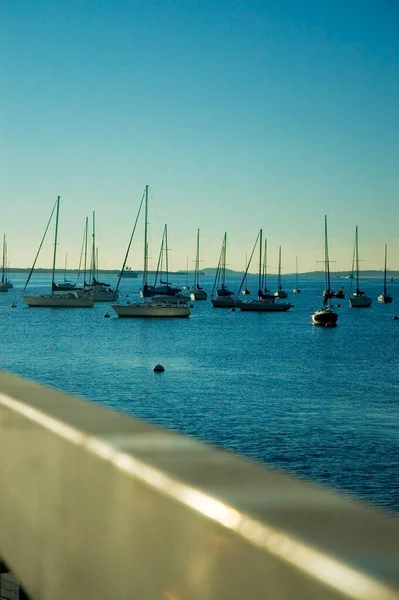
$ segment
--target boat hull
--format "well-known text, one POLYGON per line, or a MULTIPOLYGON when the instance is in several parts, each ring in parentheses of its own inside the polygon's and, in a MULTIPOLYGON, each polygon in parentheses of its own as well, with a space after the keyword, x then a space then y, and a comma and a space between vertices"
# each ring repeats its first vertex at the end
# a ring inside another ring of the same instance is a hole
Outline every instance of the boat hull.
POLYGON ((382 295, 378 296, 378 302, 381 303, 392 303, 392 297, 386 294, 380 294, 382 295))
POLYGON ((268 301, 266 302, 259 300, 254 300, 247 302, 241 302, 237 303, 238 308, 242 311, 247 312, 285 312, 289 310, 294 307, 289 303, 284 303, 272 302, 268 301))
POLYGON ((189 305, 181 305, 162 303, 153 304, 151 303, 138 304, 122 305, 111 305, 111 307, 118 316, 118 317, 131 318, 184 318, 189 317, 191 313, 189 305))
POLYGON ((4 292, 8 292, 9 290, 9 286, 6 284, 0 284, 0 293, 4 292))
POLYGON ((93 307, 94 303, 93 299, 89 297, 83 298, 49 296, 22 296, 23 299, 28 306, 33 307, 69 308, 88 308, 93 307))
POLYGON ((237 303, 234 297, 217 297, 211 299, 212 305, 216 308, 230 308, 234 307, 238 304, 237 303))
POLYGON ((311 317, 312 323, 316 325, 328 327, 335 327, 337 324, 338 316, 335 312, 330 309, 320 309, 314 313, 311 317))
POLYGON ((289 296, 288 295, 286 291, 282 290, 279 290, 275 292, 274 295, 276 298, 285 299, 289 296))
POLYGON ((352 308, 365 308, 370 307, 372 302, 371 298, 368 297, 364 295, 360 296, 351 296, 349 300, 350 306, 352 308))
POLYGON ((207 300, 207 293, 203 290, 194 290, 196 291, 192 291, 190 295, 191 300, 196 301, 203 300, 207 300))

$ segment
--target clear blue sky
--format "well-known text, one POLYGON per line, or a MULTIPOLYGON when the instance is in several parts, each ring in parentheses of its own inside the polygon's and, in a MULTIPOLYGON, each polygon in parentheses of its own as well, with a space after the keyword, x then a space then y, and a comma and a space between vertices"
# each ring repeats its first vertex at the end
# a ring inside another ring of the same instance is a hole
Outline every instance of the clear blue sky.
MULTIPOLYGON (((322 257, 324 213, 329 215, 331 254, 337 269, 347 269, 351 261, 355 225, 359 224, 362 268, 382 268, 384 243, 390 244, 390 267, 399 269, 399 3, 395 0, 252 0, 142 0, 2 0, 0 22, 1 230, 8 234, 10 260, 14 266, 30 266, 56 195, 61 194, 60 265, 67 251, 71 267, 78 259, 85 215, 96 209, 101 267, 119 268, 145 183, 151 183, 151 252, 155 261, 164 222, 168 223, 172 268, 185 268, 186 257, 194 258, 196 228, 201 227, 203 266, 216 266, 224 230, 229 233, 229 266, 240 269, 261 225, 269 241, 269 270, 276 268, 278 245, 282 243, 285 272, 294 271, 296 253, 302 270, 313 270, 322 257)), ((130 264, 141 267, 140 231, 130 264)), ((50 267, 50 239, 39 263, 50 267)))

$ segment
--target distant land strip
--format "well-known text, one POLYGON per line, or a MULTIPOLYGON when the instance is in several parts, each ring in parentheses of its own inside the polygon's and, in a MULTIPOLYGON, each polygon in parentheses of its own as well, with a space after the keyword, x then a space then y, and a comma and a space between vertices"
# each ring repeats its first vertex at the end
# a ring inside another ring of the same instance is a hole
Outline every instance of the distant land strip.
MULTIPOLYGON (((384 270, 365 270, 358 273, 363 277, 370 278, 382 278, 384 270)), ((300 278, 315 277, 324 276, 324 271, 318 271, 304 272, 298 274, 300 278)), ((349 277, 351 271, 331 271, 331 277, 344 279, 349 277)), ((204 268, 200 273, 205 276, 215 276, 217 268, 204 268)), ((120 269, 100 269, 98 273, 105 274, 119 275, 120 269)), ((235 271, 230 269, 226 269, 226 276, 244 276, 244 271, 235 271)), ((9 268, 9 274, 22 272, 29 273, 30 268, 9 268)), ((399 270, 387 270, 387 277, 399 278, 399 270)), ((178 270, 180 271, 170 271, 168 275, 179 276, 187 276, 187 271, 178 270)), ((52 269, 48 268, 35 268, 35 273, 52 273, 52 269)), ((66 274, 78 274, 78 269, 67 269, 66 274)), ((296 273, 283 273, 282 276, 295 277, 296 273)), ((142 276, 143 272, 139 270, 132 269, 132 271, 138 274, 138 277, 142 276)), ((62 274, 66 271, 60 268, 55 270, 56 273, 62 274)), ((155 269, 147 272, 151 275, 156 275, 155 269)), ((277 273, 268 273, 267 276, 277 276, 277 273)), ((194 275, 194 270, 188 272, 189 275, 194 275)), ((256 271, 253 273, 249 272, 248 275, 257 275, 256 271)))

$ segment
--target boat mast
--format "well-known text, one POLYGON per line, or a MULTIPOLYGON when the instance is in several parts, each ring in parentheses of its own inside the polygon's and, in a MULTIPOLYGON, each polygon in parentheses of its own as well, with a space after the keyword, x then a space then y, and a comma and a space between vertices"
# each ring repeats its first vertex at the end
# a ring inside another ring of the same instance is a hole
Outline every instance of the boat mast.
POLYGON ((196 254, 195 269, 195 273, 194 288, 197 289, 199 288, 199 261, 200 263, 199 254, 199 239, 200 231, 198 228, 197 233, 197 243, 196 254))
POLYGON ((2 276, 1 283, 4 284, 5 282, 5 233, 3 236, 3 246, 2 265, 2 276))
POLYGON ((360 291, 359 288, 359 263, 358 244, 358 226, 356 226, 355 241, 356 262, 356 279, 357 293, 358 295, 360 291))
POLYGON ((387 244, 385 244, 385 257, 384 274, 384 295, 387 295, 386 283, 387 265, 387 244))
POLYGON ((169 274, 168 255, 168 243, 167 230, 167 226, 165 223, 165 255, 166 275, 166 281, 167 287, 169 284, 169 274))
POLYGON ((225 286, 225 280, 226 260, 226 253, 227 237, 227 233, 225 232, 223 241, 222 260, 222 288, 226 287, 225 286))
POLYGON ((188 283, 189 267, 189 258, 187 255, 186 260, 186 287, 188 290, 188 283))
POLYGON ((148 222, 148 185, 146 185, 145 190, 145 219, 144 242, 144 260, 143 283, 143 290, 147 286, 147 282, 148 260, 148 238, 147 234, 148 222))
POLYGON ((267 291, 267 239, 265 239, 264 244, 263 272, 262 283, 262 289, 264 289, 264 291, 267 291))
POLYGON ((86 287, 87 283, 86 279, 87 269, 87 256, 88 236, 88 217, 86 217, 85 227, 84 238, 84 277, 83 286, 86 287))
POLYGON ((263 240, 262 238, 263 232, 261 228, 260 230, 259 237, 260 235, 259 244, 259 263, 258 284, 258 295, 259 299, 262 299, 260 295, 262 291, 262 260, 263 240))
POLYGON ((278 290, 280 290, 282 289, 281 282, 281 244, 279 247, 279 256, 278 273, 278 290))
POLYGON ((55 280, 55 276, 56 256, 57 250, 58 236, 58 232, 59 212, 60 196, 57 197, 56 214, 56 224, 55 228, 54 247, 53 257, 52 274, 52 291, 54 286, 55 280))
POLYGON ((92 270, 91 276, 92 282, 92 284, 94 284, 94 280, 96 277, 96 242, 95 235, 96 237, 95 226, 95 211, 93 211, 92 218, 92 266, 91 264, 92 270))
POLYGON ((8 246, 6 240, 5 243, 5 265, 4 269, 5 275, 5 282, 7 285, 8 279, 7 275, 9 267, 8 258, 8 246))
POLYGON ((296 255, 296 289, 298 290, 298 261, 298 255, 296 255))
POLYGON ((329 265, 329 259, 328 240, 327 219, 327 215, 325 215, 325 278, 326 292, 324 300, 329 299, 331 294, 330 272, 329 265))
POLYGON ((67 266, 67 252, 65 256, 64 274, 64 282, 66 282, 66 278, 67 266))

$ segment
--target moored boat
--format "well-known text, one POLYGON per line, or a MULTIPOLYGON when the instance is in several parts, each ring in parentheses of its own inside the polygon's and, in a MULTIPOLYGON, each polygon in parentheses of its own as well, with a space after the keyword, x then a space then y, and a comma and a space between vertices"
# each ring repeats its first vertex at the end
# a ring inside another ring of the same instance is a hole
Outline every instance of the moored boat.
POLYGON ((196 255, 195 268, 194 285, 190 295, 192 301, 204 300, 208 299, 207 298, 207 293, 200 285, 200 271, 199 267, 200 263, 200 231, 198 228, 197 233, 197 246, 196 255))
POLYGON ((378 302, 383 303, 392 303, 392 296, 390 296, 387 292, 386 282, 387 278, 387 244, 385 244, 385 251, 384 272, 384 285, 383 292, 382 294, 378 296, 378 302))
POLYGON ((356 226, 355 235, 355 253, 356 275, 356 290, 350 297, 349 302, 351 308, 363 308, 370 307, 372 302, 371 298, 366 295, 365 292, 360 290, 359 283, 359 260, 358 237, 358 226, 356 226))
POLYGON ((274 293, 274 297, 282 299, 286 299, 288 296, 287 292, 283 289, 281 279, 281 244, 279 247, 279 253, 278 274, 278 284, 276 292, 274 293))
POLYGON ((330 276, 329 261, 328 239, 327 222, 327 216, 325 216, 325 229, 324 233, 325 241, 324 253, 325 287, 323 298, 323 306, 312 314, 311 319, 313 324, 316 325, 328 327, 336 327, 338 316, 330 302, 332 297, 330 276))
POLYGON ((217 271, 216 271, 214 284, 211 296, 212 305, 216 308, 231 308, 235 306, 236 302, 234 294, 231 290, 229 290, 226 284, 226 266, 227 244, 227 232, 224 236, 219 261, 217 271))

